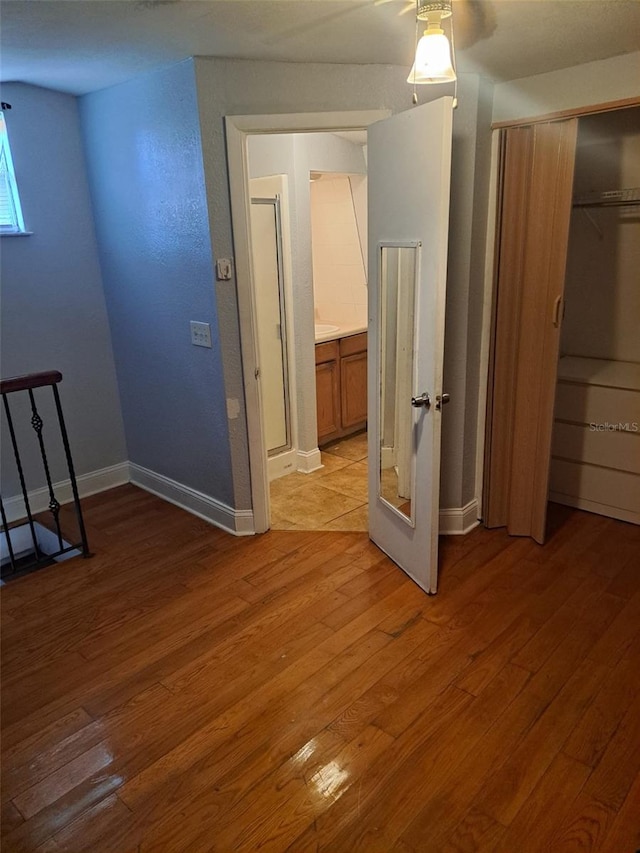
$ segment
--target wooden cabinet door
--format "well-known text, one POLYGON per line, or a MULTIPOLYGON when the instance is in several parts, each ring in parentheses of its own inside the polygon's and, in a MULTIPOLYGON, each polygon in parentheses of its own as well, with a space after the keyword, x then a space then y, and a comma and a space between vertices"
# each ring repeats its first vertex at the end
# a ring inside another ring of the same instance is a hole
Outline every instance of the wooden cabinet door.
POLYGON ((318 441, 321 443, 334 435, 338 435, 340 431, 340 400, 339 383, 338 360, 333 360, 316 365, 317 426, 318 430, 318 441))
POLYGON ((342 357, 340 361, 341 373, 341 407, 342 429, 366 425, 367 415, 367 352, 362 352, 351 356, 342 357))

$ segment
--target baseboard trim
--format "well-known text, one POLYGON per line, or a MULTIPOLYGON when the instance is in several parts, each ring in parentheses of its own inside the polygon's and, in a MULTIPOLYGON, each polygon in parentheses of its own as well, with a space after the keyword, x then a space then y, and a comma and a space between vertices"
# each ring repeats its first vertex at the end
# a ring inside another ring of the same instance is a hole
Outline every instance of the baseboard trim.
POLYGON ((296 471, 297 469, 297 451, 294 449, 283 452, 275 456, 268 458, 267 466, 269 482, 296 471))
POLYGON ((478 512, 478 502, 475 498, 464 506, 459 508, 452 508, 440 509, 439 516, 439 533, 442 535, 464 535, 479 525, 478 512))
MULTIPOLYGON (((134 463, 124 462, 89 473, 80 475, 76 479, 81 499, 130 482, 135 485, 237 536, 251 535, 255 533, 252 510, 235 510, 226 504, 176 481, 134 463)), ((469 532, 478 525, 478 503, 475 498, 464 507, 441 509, 439 515, 439 531, 441 535, 462 535, 469 532)), ((305 474, 322 468, 320 450, 308 451, 297 451, 298 469, 305 474)), ((3 501, 8 521, 13 522, 25 517, 26 512, 22 496, 14 496, 3 501)), ((47 487, 29 491, 29 502, 33 513, 39 513, 48 509, 49 495, 47 487)), ((70 479, 54 483, 54 491, 61 505, 73 501, 70 479)), ((582 501, 580 508, 603 513, 603 509, 582 501)), ((617 516, 624 520, 638 523, 634 513, 617 516)), ((566 496, 553 496, 549 499, 567 503, 566 496)))
MULTIPOLYGON (((78 475, 76 479, 79 494, 81 498, 87 497, 127 483, 129 482, 129 462, 123 462, 90 473, 78 475)), ((4 504, 8 522, 13 522, 26 517, 26 510, 23 497, 19 495, 4 500, 4 504)), ((34 514, 42 512, 48 509, 49 501, 49 492, 47 486, 29 492, 28 497, 31 510, 34 514)), ((66 479, 53 484, 54 492, 58 501, 62 504, 70 503, 73 499, 70 479, 66 479)))
POLYGON ((235 510, 224 503, 194 489, 134 463, 129 463, 131 483, 173 504, 234 535, 241 536, 255 534, 253 512, 249 510, 235 510))
POLYGON ((311 451, 297 451, 297 471, 303 473, 311 473, 323 467, 321 460, 321 453, 318 447, 311 451))

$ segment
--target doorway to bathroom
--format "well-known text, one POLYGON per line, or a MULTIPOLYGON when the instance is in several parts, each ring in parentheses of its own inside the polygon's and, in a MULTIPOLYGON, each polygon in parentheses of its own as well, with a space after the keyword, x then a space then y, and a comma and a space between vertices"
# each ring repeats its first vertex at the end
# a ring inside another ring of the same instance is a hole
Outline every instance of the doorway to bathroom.
POLYGON ((247 165, 249 182, 250 240, 256 335, 260 366, 263 445, 266 453, 269 496, 269 526, 276 529, 300 529, 367 530, 367 225, 366 130, 314 133, 257 134, 248 136, 247 165))

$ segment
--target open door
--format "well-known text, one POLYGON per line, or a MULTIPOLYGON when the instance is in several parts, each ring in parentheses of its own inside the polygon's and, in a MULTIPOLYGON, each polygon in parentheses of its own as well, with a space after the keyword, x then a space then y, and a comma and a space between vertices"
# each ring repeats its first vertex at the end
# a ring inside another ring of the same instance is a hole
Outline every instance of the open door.
POLYGON ((370 125, 368 132, 369 196, 369 368, 368 386, 369 462, 369 537, 423 589, 435 594, 437 583, 441 408, 447 398, 442 388, 445 301, 452 130, 452 97, 446 97, 370 125))

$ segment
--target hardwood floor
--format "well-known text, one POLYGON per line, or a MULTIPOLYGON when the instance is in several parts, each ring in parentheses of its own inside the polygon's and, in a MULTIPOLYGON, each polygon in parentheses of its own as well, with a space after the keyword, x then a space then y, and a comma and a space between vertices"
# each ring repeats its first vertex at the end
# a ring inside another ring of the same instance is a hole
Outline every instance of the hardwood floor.
POLYGON ((2 849, 8 853, 59 851, 102 853, 273 851, 347 853, 458 851, 599 851, 633 853, 640 845, 640 528, 554 506, 555 533, 546 546, 485 529, 441 540, 441 592, 428 598, 360 533, 273 531, 259 538, 233 538, 129 485, 84 501, 93 558, 73 560, 12 582, 2 589, 3 675, 2 849))

